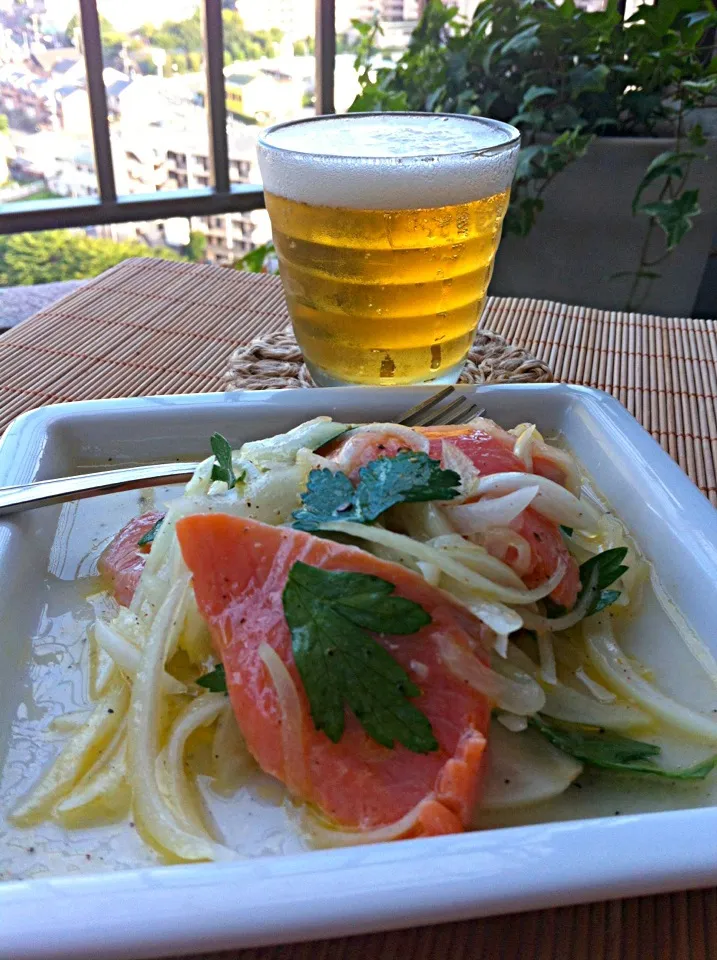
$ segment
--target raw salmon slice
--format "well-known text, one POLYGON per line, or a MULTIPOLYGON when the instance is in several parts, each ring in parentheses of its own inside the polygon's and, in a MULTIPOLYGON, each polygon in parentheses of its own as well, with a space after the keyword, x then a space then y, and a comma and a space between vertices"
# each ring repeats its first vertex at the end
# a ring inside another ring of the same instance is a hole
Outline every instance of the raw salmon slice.
POLYGON ((114 596, 120 604, 129 605, 145 565, 148 548, 139 547, 138 541, 164 516, 159 512, 153 511, 132 520, 122 528, 101 555, 98 562, 99 573, 111 580, 114 596))
MULTIPOLYGON (((570 609, 574 605, 581 587, 578 566, 565 544, 558 526, 529 508, 510 526, 526 539, 531 549, 531 562, 529 568, 520 575, 529 588, 537 587, 551 577, 562 560, 566 565, 566 574, 550 596, 557 603, 570 609)), ((491 421, 483 421, 484 427, 459 425, 453 426, 418 427, 414 429, 429 439, 429 456, 440 461, 443 455, 443 441, 447 440, 467 456, 484 476, 505 472, 526 472, 525 464, 513 452, 515 438, 491 421)), ((379 457, 391 457, 408 447, 401 435, 369 431, 334 444, 329 453, 330 457, 340 462, 343 470, 356 479, 362 466, 379 457)), ((534 468, 536 473, 561 482, 563 478, 553 463, 535 457, 534 468)), ((517 561, 517 550, 512 546, 500 559, 512 567, 517 561)), ((489 541, 485 548, 493 552, 489 541)))
POLYGON ((185 561, 191 571, 197 603, 210 628, 217 653, 224 664, 232 705, 247 745, 263 770, 283 781, 295 793, 345 829, 367 830, 394 823, 417 807, 416 818, 404 835, 413 836, 459 832, 468 825, 477 796, 491 707, 489 701, 451 673, 439 657, 438 639, 448 637, 466 649, 481 636, 482 625, 441 591, 429 586, 421 577, 396 564, 380 560, 359 549, 324 540, 306 533, 225 515, 189 515, 177 523, 177 534, 185 561), (411 636, 375 636, 407 672, 422 693, 412 701, 429 719, 440 749, 428 754, 415 754, 399 744, 389 750, 367 736, 352 713, 347 712, 345 733, 337 744, 313 727, 307 698, 293 659, 290 633, 284 617, 282 592, 291 568, 297 560, 323 569, 376 575, 395 585, 395 594, 421 604, 433 621, 411 636), (267 641, 284 662, 296 685, 302 709, 299 755, 286 756, 281 733, 281 712, 274 685, 258 650, 267 641))

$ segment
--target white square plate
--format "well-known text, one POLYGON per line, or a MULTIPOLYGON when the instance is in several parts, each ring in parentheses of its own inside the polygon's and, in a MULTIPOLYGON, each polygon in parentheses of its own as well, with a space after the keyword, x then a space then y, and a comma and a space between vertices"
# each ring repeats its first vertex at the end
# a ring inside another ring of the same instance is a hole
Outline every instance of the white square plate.
MULTIPOLYGON (((707 885, 717 882, 717 806, 709 790, 697 799, 662 803, 690 808, 631 814, 629 802, 620 816, 574 819, 367 847, 262 857, 229 863, 113 870, 103 862, 102 871, 0 883, 0 957, 28 960, 155 957, 333 936, 462 919, 498 913, 707 885)), ((507 426, 534 420, 546 434, 561 433, 635 537, 669 593, 694 629, 717 651, 717 513, 666 454, 615 400, 597 391, 564 385, 483 387, 477 392, 488 416, 507 426)), ((15 484, 112 464, 199 458, 216 429, 237 444, 279 432, 322 413, 347 421, 388 420, 426 395, 426 388, 279 391, 99 401, 49 407, 24 415, 9 428, 0 446, 0 484, 15 484)), ((0 624, 0 770, 5 763, 9 730, 32 709, 30 636, 38 636, 49 592, 61 591, 86 561, 85 552, 57 536, 70 505, 33 511, 0 523, 0 624)), ((79 526, 86 541, 112 532, 127 502, 117 495, 93 501, 106 530, 79 526)), ((704 680, 683 647, 674 661, 694 679, 697 705, 705 706, 704 680)), ((583 817, 577 799, 582 790, 565 816, 583 817)), ((651 809, 638 799, 633 808, 651 809)), ((28 852, 17 847, 18 862, 28 852)))

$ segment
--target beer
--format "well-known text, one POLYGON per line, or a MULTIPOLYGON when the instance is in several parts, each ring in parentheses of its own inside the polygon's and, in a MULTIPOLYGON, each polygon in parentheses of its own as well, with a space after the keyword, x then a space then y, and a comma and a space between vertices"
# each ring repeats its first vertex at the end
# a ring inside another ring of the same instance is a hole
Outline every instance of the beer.
POLYGON ((314 379, 321 385, 443 383, 457 380, 480 319, 507 204, 519 146, 518 131, 505 124, 480 118, 425 114, 358 114, 294 122, 268 129, 259 142, 259 160, 285 294, 297 338, 314 379))

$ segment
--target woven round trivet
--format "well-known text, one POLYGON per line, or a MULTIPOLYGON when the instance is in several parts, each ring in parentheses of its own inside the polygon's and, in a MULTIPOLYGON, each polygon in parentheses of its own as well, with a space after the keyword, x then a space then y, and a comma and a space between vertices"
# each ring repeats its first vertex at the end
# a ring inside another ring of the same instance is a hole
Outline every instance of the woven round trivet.
MULTIPOLYGON (((290 327, 237 347, 230 357, 228 370, 225 375, 227 390, 248 389, 276 389, 315 386, 290 327)), ((459 382, 464 383, 537 383, 552 382, 554 378, 549 367, 523 349, 511 346, 503 337, 482 329, 477 333, 459 382)))

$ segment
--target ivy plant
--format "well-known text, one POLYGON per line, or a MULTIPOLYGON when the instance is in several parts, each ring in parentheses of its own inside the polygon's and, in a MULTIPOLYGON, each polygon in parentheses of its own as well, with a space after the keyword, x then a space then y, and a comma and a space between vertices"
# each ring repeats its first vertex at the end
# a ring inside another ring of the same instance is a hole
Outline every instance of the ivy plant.
POLYGON ((356 63, 362 90, 350 109, 354 111, 409 110, 484 115, 512 123, 521 130, 523 142, 504 230, 527 236, 544 206, 544 192, 555 176, 588 151, 596 136, 671 137, 675 147, 657 157, 647 168, 632 203, 632 215, 648 220, 645 240, 638 263, 627 274, 633 279, 627 308, 635 308, 659 274, 655 269, 678 245, 700 212, 698 191, 686 188, 693 164, 707 162, 706 139, 699 125, 690 122, 690 112, 708 104, 717 93, 717 62, 715 39, 717 9, 713 0, 661 0, 653 6, 643 5, 624 23, 616 0, 612 0, 603 12, 585 12, 571 0, 482 0, 470 22, 438 0, 430 0, 404 54, 392 65, 372 69, 380 27, 377 22, 353 24, 360 35, 356 63), (655 234, 662 237, 660 253, 650 259, 655 234))

